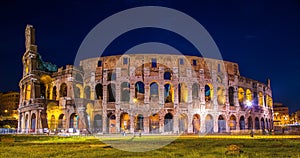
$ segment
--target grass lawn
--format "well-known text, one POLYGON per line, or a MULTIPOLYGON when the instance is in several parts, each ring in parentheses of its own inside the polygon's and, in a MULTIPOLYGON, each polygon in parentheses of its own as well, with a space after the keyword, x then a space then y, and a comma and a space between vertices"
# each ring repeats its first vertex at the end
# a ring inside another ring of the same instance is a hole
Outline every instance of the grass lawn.
MULTIPOLYGON (((176 140, 165 146, 157 149, 145 152, 130 152, 121 150, 114 148, 115 144, 111 145, 108 145, 102 142, 111 143, 116 141, 116 138, 104 137, 97 138, 92 136, 86 137, 70 137, 48 136, 18 135, 0 135, 1 140, 0 147, 0 157, 6 158, 19 157, 110 157, 114 158, 121 157, 171 157, 242 157, 270 157, 274 158, 281 157, 300 157, 300 138, 299 137, 266 137, 261 137, 257 136, 252 138, 246 136, 242 137, 230 136, 207 136, 203 137, 195 136, 179 136, 176 140), (233 144, 239 147, 244 152, 231 151, 226 154, 224 153, 228 150, 228 146, 233 144)), ((171 136, 143 136, 141 137, 135 137, 134 139, 130 139, 130 144, 124 144, 127 146, 133 147, 134 145, 146 148, 148 144, 156 144, 153 142, 163 142, 176 138, 171 136)), ((121 140, 117 140, 119 145, 124 145, 121 140)), ((125 136, 123 139, 127 142, 129 141, 125 136)))

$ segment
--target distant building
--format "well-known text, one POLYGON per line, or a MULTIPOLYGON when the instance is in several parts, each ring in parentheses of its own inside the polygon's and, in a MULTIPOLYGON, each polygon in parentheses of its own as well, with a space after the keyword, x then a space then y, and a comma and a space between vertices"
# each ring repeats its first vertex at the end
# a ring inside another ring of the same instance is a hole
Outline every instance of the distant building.
POLYGON ((274 126, 279 126, 286 125, 290 123, 289 112, 289 108, 287 106, 283 105, 283 103, 274 102, 273 106, 274 116, 274 126))
POLYGON ((290 123, 293 124, 300 124, 300 110, 296 110, 298 111, 292 113, 290 119, 290 123))
POLYGON ((10 91, 12 92, 0 93, 0 126, 8 125, 11 127, 17 127, 18 114, 17 110, 19 105, 19 101, 20 97, 19 92, 14 92, 10 91))

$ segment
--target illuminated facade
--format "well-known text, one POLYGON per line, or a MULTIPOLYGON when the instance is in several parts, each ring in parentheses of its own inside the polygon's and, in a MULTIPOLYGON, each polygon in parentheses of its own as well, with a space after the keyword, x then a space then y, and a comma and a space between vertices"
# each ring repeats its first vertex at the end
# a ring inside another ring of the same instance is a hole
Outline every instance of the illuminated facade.
POLYGON ((285 106, 281 103, 274 103, 273 112, 274 110, 274 125, 276 126, 280 126, 290 124, 289 112, 289 108, 286 106, 285 106))
POLYGON ((19 97, 19 92, 15 92, 11 91, 10 92, 2 93, 0 93, 0 126, 8 125, 15 128, 17 127, 18 114, 17 110, 19 105, 19 101, 20 95, 19 97))
POLYGON ((68 64, 65 68, 57 69, 53 64, 43 62, 37 51, 34 35, 34 28, 28 24, 25 31, 26 41, 26 51, 23 57, 23 77, 20 82, 21 92, 19 110, 19 126, 20 132, 41 132, 43 128, 56 129, 65 129, 74 128, 99 133, 141 132, 146 133, 211 133, 240 131, 269 129, 273 129, 273 121, 272 94, 269 79, 267 85, 254 80, 240 76, 238 64, 230 62, 191 56, 151 54, 129 54, 86 59, 81 61, 78 69, 68 64))

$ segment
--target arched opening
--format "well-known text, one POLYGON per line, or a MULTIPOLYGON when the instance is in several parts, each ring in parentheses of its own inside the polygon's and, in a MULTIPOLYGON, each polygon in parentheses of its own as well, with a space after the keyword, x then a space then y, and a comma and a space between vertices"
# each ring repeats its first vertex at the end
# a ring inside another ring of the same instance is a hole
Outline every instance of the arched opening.
POLYGON ((184 83, 180 83, 178 86, 178 94, 179 102, 182 103, 180 102, 185 103, 186 103, 188 98, 188 89, 186 84, 184 83))
POLYGON ((218 120, 218 132, 221 133, 226 132, 226 122, 225 118, 221 115, 219 115, 218 120))
POLYGON ((252 93, 250 89, 247 89, 246 92, 246 100, 250 102, 252 102, 253 98, 252 93))
POLYGON ((158 84, 156 82, 152 82, 150 85, 150 101, 153 102, 158 102, 158 93, 159 95, 158 90, 158 84))
POLYGON ((40 93, 39 97, 37 93, 36 95, 37 95, 36 97, 44 98, 46 99, 50 99, 50 93, 51 95, 50 91, 52 90, 52 84, 51 86, 52 78, 48 75, 42 75, 40 79, 40 93))
POLYGON ((77 85, 75 86, 74 87, 74 97, 76 98, 80 98, 80 89, 77 85))
POLYGON ((255 119, 255 129, 258 130, 260 129, 260 125, 259 118, 257 116, 255 119))
POLYGON ((174 101, 174 97, 173 93, 174 95, 174 90, 171 84, 168 83, 164 85, 164 97, 165 103, 173 103, 174 101))
POLYGON ((165 72, 164 73, 164 80, 172 80, 172 76, 171 72, 167 71, 165 72))
POLYGON ((97 84, 95 88, 96 94, 96 98, 100 100, 104 99, 103 98, 103 88, 102 84, 98 83, 100 84, 97 84))
POLYGON ((173 115, 171 113, 167 113, 164 118, 164 132, 172 132, 173 130, 173 115))
POLYGON ((40 98, 44 98, 42 99, 46 98, 46 87, 44 83, 41 83, 40 86, 40 98))
POLYGON ((245 130, 245 120, 244 116, 241 116, 240 119, 239 123, 240 125, 240 130, 245 130))
POLYGON ((79 118, 77 114, 76 113, 72 113, 70 116, 70 121, 69 128, 76 128, 77 130, 78 126, 78 118, 79 118))
POLYGON ((130 98, 130 84, 128 82, 124 82, 122 83, 121 84, 121 90, 120 88, 121 92, 121 101, 124 102, 129 102, 130 98))
POLYGON ((36 116, 34 112, 31 116, 31 131, 34 132, 35 132, 36 124, 36 116))
POLYGON ((149 117, 149 129, 150 133, 159 133, 159 127, 160 129, 159 124, 159 115, 157 114, 153 114, 153 115, 149 117))
POLYGON ((263 107, 263 96, 262 92, 259 92, 259 94, 258 98, 259 96, 258 101, 260 106, 263 107))
POLYGON ((53 115, 51 115, 49 127, 50 130, 54 130, 55 128, 55 116, 53 115))
POLYGON ((26 100, 29 100, 31 97, 31 86, 29 83, 26 87, 26 97, 25 95, 26 100))
POLYGON ((138 82, 136 82, 135 87, 135 98, 139 101, 143 101, 144 99, 145 90, 144 87, 144 83, 140 81, 138 82))
POLYGON ((264 130, 265 129, 265 125, 264 120, 265 119, 261 118, 261 129, 264 130))
POLYGON ((116 73, 112 71, 110 71, 108 72, 107 81, 115 81, 116 79, 116 73))
POLYGON ((107 90, 107 98, 108 102, 115 102, 115 96, 116 92, 115 94, 116 87, 115 84, 111 83, 109 85, 108 83, 107 90))
POLYGON ((244 94, 244 89, 242 88, 238 88, 238 100, 241 107, 244 107, 244 96, 245 92, 244 94))
POLYGON ((269 124, 267 118, 266 119, 266 128, 269 129, 269 124))
POLYGON ((116 117, 113 113, 109 112, 111 113, 108 113, 107 118, 107 133, 116 133, 116 117))
POLYGON ((230 130, 236 130, 236 125, 237 121, 236 123, 236 118, 233 114, 232 116, 231 114, 229 124, 230 130))
POLYGON ((212 98, 213 94, 212 86, 210 85, 205 85, 205 100, 206 102, 210 102, 212 98))
POLYGON ((193 117, 192 126, 193 124, 193 132, 195 133, 199 133, 200 131, 201 124, 200 115, 198 114, 194 114, 193 117))
POLYGON ((213 118, 209 113, 205 118, 205 127, 206 133, 213 133, 214 124, 213 123, 213 118))
POLYGON ((64 114, 60 114, 59 116, 58 123, 58 128, 65 128, 65 121, 64 114))
POLYGON ((186 114, 181 114, 179 118, 179 132, 182 133, 187 133, 188 127, 188 118, 186 114))
POLYGON ((96 114, 94 117, 94 132, 102 132, 102 131, 103 125, 102 127, 103 121, 102 123, 103 119, 102 121, 102 115, 96 114))
POLYGON ((129 131, 130 129, 130 117, 128 113, 122 113, 120 116, 120 129, 123 131, 129 131))
POLYGON ((253 124, 252 117, 250 115, 248 118, 248 130, 252 130, 253 128, 253 124))
POLYGON ((57 89, 55 85, 52 90, 52 98, 53 100, 57 100, 57 89))
POLYGON ((192 97, 193 99, 197 99, 199 96, 199 85, 196 83, 195 82, 192 86, 192 97))
POLYGON ((60 97, 67 97, 67 84, 66 83, 62 83, 60 86, 60 97))
POLYGON ((135 130, 137 131, 141 130, 141 132, 144 128, 144 120, 143 122, 144 118, 143 115, 139 114, 140 115, 137 115, 136 119, 136 123, 135 130))
POLYGON ((229 87, 228 90, 229 102, 230 106, 234 106, 234 87, 229 87))
POLYGON ((92 99, 91 96, 91 88, 88 86, 87 85, 84 89, 84 94, 85 94, 84 98, 88 99, 92 99))
POLYGON ((217 90, 217 101, 219 105, 224 105, 226 100, 225 96, 224 95, 225 90, 224 87, 218 87, 217 90))

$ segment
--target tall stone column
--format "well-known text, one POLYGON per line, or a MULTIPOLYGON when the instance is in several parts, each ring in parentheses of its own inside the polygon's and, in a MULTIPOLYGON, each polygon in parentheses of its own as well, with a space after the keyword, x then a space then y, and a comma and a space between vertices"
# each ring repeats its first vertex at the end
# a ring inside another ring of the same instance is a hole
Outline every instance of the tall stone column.
POLYGON ((159 112, 159 132, 162 133, 164 132, 164 117, 161 112, 160 114, 159 112))
POLYGON ((201 133, 205 133, 206 132, 206 128, 205 119, 206 115, 204 114, 203 114, 199 117, 201 117, 200 120, 201 125, 200 126, 200 131, 201 133))
POLYGON ((116 120, 116 132, 119 133, 121 132, 120 127, 120 118, 121 112, 120 114, 119 110, 116 110, 115 114, 116 120))
POLYGON ((218 133, 218 115, 213 115, 214 124, 213 122, 214 126, 213 131, 214 133, 218 133))
POLYGON ((188 133, 193 133, 193 114, 189 114, 187 115, 188 121, 188 133))
POLYGON ((144 133, 149 133, 149 116, 144 117, 144 121, 143 119, 144 123, 143 121, 144 129, 144 133))
POLYGON ((135 123, 134 125, 135 119, 135 118, 134 114, 130 114, 130 133, 134 133, 134 130, 135 126, 134 128, 135 123))
POLYGON ((176 112, 173 118, 173 133, 179 133, 179 114, 176 112))

